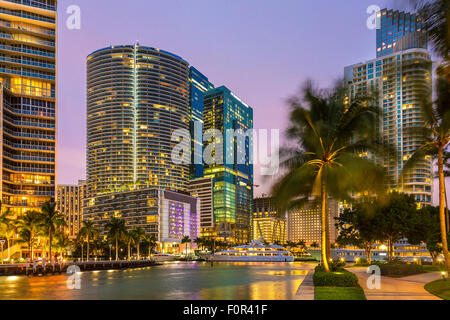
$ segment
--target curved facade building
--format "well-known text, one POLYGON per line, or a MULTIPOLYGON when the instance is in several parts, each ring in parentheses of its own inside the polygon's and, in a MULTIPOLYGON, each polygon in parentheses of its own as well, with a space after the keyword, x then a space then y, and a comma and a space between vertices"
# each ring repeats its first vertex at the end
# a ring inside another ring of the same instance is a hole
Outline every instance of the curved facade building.
POLYGON ((172 132, 176 129, 189 129, 190 112, 189 105, 189 65, 185 60, 167 51, 137 45, 113 46, 96 51, 87 57, 87 164, 88 196, 94 196, 100 194, 131 189, 140 185, 149 187, 168 188, 186 191, 189 174, 189 165, 174 165, 171 160, 171 151, 176 142, 171 142, 172 132))

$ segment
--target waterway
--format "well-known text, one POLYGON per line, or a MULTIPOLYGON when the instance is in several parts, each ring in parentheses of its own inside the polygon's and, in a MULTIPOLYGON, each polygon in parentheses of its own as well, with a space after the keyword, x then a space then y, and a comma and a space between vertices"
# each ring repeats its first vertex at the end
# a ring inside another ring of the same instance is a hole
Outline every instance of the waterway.
POLYGON ((137 269, 96 271, 82 272, 79 278, 79 289, 69 289, 67 285, 70 275, 51 275, 35 277, 19 276, 0 277, 0 300, 14 299, 51 300, 131 299, 148 300, 259 300, 287 300, 294 299, 298 289, 309 269, 313 267, 310 263, 217 263, 213 264, 205 262, 168 262, 158 266, 137 269))

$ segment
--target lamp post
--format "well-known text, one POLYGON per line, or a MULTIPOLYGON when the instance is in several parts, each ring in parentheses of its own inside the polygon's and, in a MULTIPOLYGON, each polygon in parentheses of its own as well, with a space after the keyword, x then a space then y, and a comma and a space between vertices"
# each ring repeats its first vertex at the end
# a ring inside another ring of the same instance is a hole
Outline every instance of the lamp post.
POLYGON ((111 248, 112 250, 112 244, 109 244, 110 258, 110 262, 112 259, 112 253, 111 248))
POLYGON ((6 241, 2 239, 1 241, 0 239, 1 250, 2 254, 1 259, 2 257, 2 263, 3 261, 3 257, 4 259, 3 255, 4 255, 3 251, 3 247, 5 242, 6 241))

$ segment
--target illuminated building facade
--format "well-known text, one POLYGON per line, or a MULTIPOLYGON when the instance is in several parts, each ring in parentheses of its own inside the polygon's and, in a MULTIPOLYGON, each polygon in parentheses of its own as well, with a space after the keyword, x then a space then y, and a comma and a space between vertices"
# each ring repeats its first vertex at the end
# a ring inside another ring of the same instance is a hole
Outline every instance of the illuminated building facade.
POLYGON ((213 177, 204 177, 190 180, 189 184, 189 188, 190 192, 193 197, 198 197, 200 201, 200 233, 201 237, 211 238, 215 236, 214 223, 214 216, 213 205, 214 201, 213 194, 213 177))
POLYGON ((113 46, 96 51, 87 57, 87 176, 89 196, 143 187, 169 188, 175 190, 186 191, 189 174, 189 164, 174 165, 171 159, 171 152, 177 142, 171 141, 173 131, 177 129, 189 130, 190 112, 189 102, 190 88, 189 79, 190 73, 188 63, 180 57, 165 51, 136 44, 127 46, 113 46))
MULTIPOLYGON (((321 244, 321 206, 312 201, 307 204, 301 209, 292 210, 287 213, 287 240, 293 242, 297 243, 304 240, 307 245, 311 245, 313 243, 321 244)), ((335 218, 337 218, 339 213, 339 205, 338 201, 329 199, 329 214, 330 236, 330 242, 334 243, 338 235, 338 231, 335 225, 335 218)))
MULTIPOLYGON (((379 126, 381 135, 384 141, 394 146, 397 150, 397 155, 393 157, 385 157, 382 161, 393 182, 389 185, 389 189, 413 195, 419 204, 431 205, 432 201, 433 168, 431 158, 424 159, 417 167, 402 178, 401 174, 405 164, 411 156, 423 142, 419 134, 415 135, 410 128, 424 126, 421 107, 421 94, 431 88, 432 82, 431 58, 424 43, 424 35, 420 27, 420 20, 413 15, 389 10, 383 10, 379 13, 383 20, 381 32, 382 36, 382 47, 376 50, 383 54, 378 58, 363 63, 359 63, 345 68, 345 80, 348 85, 350 99, 372 90, 378 92, 379 107, 382 111, 382 120, 379 126), (389 41, 395 41, 384 49, 386 28, 390 30, 387 36, 389 41), (406 29, 406 25, 410 25, 408 31, 414 31, 405 37, 400 30, 406 29), (391 48, 394 53, 387 54, 391 48), (390 24, 385 28, 385 23, 390 24)), ((377 45, 380 39, 377 35, 377 45)))
MULTIPOLYGON (((204 141, 204 146, 213 145, 215 152, 215 162, 211 164, 204 163, 204 176, 213 178, 214 218, 215 230, 217 234, 217 238, 226 241, 238 243, 248 243, 250 238, 250 225, 253 195, 253 166, 250 162, 250 157, 253 153, 252 140, 254 136, 250 135, 241 139, 230 137, 226 138, 222 141, 211 139, 204 141), (229 157, 234 159, 233 163, 227 161, 229 157), (223 161, 220 161, 220 154, 222 154, 223 161)), ((204 133, 211 129, 221 131, 225 138, 227 130, 241 130, 245 133, 249 129, 253 129, 253 109, 225 87, 223 86, 204 93, 204 133)))
POLYGON ((16 216, 30 210, 37 210, 45 201, 54 201, 56 186, 56 121, 57 117, 56 94, 56 1, 52 0, 10 0, 0 2, 0 81, 1 85, 0 130, 1 137, 0 144, 0 169, 1 173, 0 193, 3 210, 11 209, 16 216))
POLYGON ((287 239, 287 223, 283 216, 276 207, 272 198, 262 197, 264 198, 257 198, 253 200, 252 234, 252 240, 257 240, 261 239, 268 243, 275 244, 273 243, 285 244, 287 239))
POLYGON ((167 190, 152 188, 126 191, 104 194, 89 198, 85 206, 82 219, 94 221, 94 226, 100 230, 102 236, 106 237, 107 231, 104 225, 113 217, 124 219, 129 230, 137 228, 143 228, 148 235, 154 235, 161 246, 160 249, 165 252, 172 251, 171 248, 178 248, 182 238, 189 235, 192 243, 200 234, 199 208, 200 206, 199 199, 186 194, 167 190))
POLYGON ((190 177, 193 179, 203 177, 203 141, 202 137, 203 127, 204 93, 214 88, 214 86, 208 79, 208 78, 201 73, 194 67, 190 67, 190 112, 191 118, 190 127, 192 148, 191 161, 191 168, 190 177))
POLYGON ((81 227, 81 222, 83 219, 83 201, 86 197, 86 181, 80 180, 77 185, 58 185, 57 190, 57 210, 64 216, 66 224, 67 224, 66 228, 69 237, 73 239, 77 237, 78 234, 81 227))

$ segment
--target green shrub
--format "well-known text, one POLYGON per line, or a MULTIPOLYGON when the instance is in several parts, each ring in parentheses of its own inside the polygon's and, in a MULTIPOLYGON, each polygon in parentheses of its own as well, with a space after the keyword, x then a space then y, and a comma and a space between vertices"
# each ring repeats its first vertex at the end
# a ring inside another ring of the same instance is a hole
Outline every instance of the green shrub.
MULTIPOLYGON (((346 263, 341 261, 333 261, 329 263, 329 268, 331 272, 339 272, 344 271, 344 267, 346 266, 346 263)), ((324 271, 322 264, 318 264, 320 265, 316 266, 315 271, 324 271)))
POLYGON ((329 272, 329 273, 322 271, 315 271, 313 278, 314 285, 320 287, 359 287, 358 282, 357 276, 350 272, 344 270, 337 272, 329 272))
POLYGON ((393 263, 387 263, 389 264, 379 264, 380 269, 382 275, 393 276, 405 276, 419 274, 424 272, 423 266, 416 264, 393 263))

